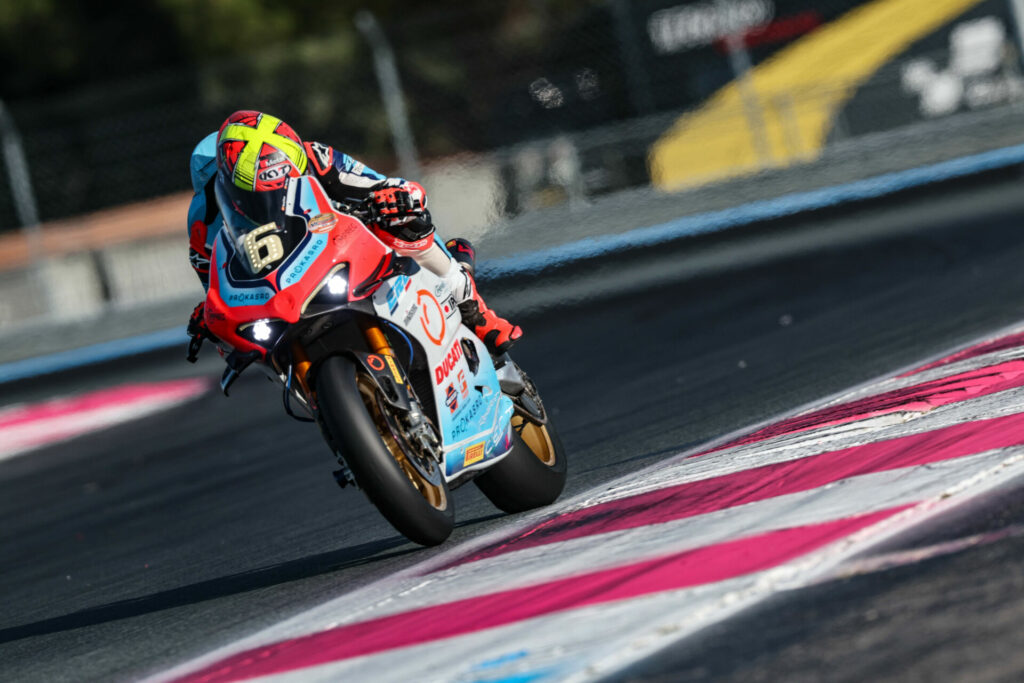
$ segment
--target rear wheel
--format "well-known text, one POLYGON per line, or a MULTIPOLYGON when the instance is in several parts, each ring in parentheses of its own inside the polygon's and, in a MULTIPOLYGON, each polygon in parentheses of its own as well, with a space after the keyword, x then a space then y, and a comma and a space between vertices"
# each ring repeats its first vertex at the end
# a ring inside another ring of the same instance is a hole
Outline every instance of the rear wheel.
POLYGON ((512 418, 513 436, 513 450, 500 462, 473 480, 476 485, 495 506, 507 513, 519 512, 554 503, 564 488, 567 474, 567 461, 563 446, 531 382, 524 377, 527 389, 514 398, 515 412, 512 418))
POLYGON ((452 498, 439 463, 409 439, 402 414, 387 402, 374 381, 346 357, 336 356, 325 360, 316 378, 317 402, 326 428, 339 448, 358 485, 393 527, 414 542, 428 546, 440 544, 449 536, 454 524, 454 508, 452 498))

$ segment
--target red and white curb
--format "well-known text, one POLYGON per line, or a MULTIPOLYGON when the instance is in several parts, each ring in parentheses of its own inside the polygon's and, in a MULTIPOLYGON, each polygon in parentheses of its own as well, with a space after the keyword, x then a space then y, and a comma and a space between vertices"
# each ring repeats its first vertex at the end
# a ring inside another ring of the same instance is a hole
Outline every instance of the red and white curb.
POLYGON ((36 403, 14 405, 0 409, 0 461, 40 448, 171 408, 198 396, 210 388, 210 383, 204 378, 150 383, 131 384, 70 397, 58 398, 36 403))
POLYGON ((606 675, 783 590, 818 583, 853 565, 861 572, 913 559, 895 555, 873 564, 863 553, 888 537, 1024 473, 1024 336, 1015 332, 902 374, 867 384, 793 416, 730 439, 713 448, 684 453, 658 465, 520 519, 512 526, 453 548, 432 559, 343 596, 158 676, 154 680, 231 681, 264 678, 279 680, 491 681, 590 680, 606 675))

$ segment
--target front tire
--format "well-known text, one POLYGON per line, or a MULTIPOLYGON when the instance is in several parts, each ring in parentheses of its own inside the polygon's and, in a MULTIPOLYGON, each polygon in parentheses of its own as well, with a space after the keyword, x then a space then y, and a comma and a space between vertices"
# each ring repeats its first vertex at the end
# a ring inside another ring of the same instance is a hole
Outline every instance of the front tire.
POLYGON ((393 527, 409 539, 424 546, 438 545, 448 538, 454 526, 454 506, 450 492, 442 474, 430 482, 410 460, 417 457, 396 424, 396 411, 383 397, 373 380, 350 359, 342 356, 333 356, 324 361, 316 378, 317 401, 324 425, 340 450, 358 485, 393 527))

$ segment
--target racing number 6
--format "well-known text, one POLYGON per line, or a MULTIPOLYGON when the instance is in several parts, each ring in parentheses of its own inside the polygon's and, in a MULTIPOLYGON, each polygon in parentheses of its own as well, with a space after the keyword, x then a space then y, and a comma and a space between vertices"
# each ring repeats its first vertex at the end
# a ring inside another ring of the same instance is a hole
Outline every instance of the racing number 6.
POLYGON ((281 259, 284 255, 283 245, 279 236, 275 234, 267 235, 261 239, 257 239, 262 235, 276 229, 276 224, 270 223, 259 227, 244 236, 242 243, 254 274, 259 272, 269 265, 281 259), (260 255, 264 249, 266 253, 260 255))

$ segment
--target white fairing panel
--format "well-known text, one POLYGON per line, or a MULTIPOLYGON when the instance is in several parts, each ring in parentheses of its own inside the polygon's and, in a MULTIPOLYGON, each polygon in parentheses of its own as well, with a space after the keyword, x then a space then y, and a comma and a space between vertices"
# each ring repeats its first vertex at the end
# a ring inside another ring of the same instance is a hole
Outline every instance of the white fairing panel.
POLYGON ((482 342, 463 325, 455 300, 447 283, 426 269, 418 269, 414 274, 397 276, 381 286, 372 298, 378 316, 390 321, 419 341, 427 356, 445 456, 445 473, 449 480, 468 470, 488 467, 511 449, 511 429, 512 403, 501 391, 491 358, 482 342))

